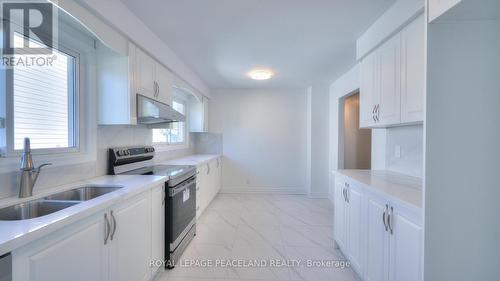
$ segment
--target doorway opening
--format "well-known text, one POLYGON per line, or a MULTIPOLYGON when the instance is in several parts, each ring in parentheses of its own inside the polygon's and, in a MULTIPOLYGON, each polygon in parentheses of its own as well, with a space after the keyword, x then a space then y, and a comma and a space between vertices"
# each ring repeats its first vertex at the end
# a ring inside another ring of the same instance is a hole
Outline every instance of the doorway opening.
POLYGON ((340 104, 341 108, 340 113, 340 131, 341 141, 339 165, 341 169, 371 169, 371 129, 361 129, 359 125, 360 101, 359 91, 356 91, 342 98, 340 104))

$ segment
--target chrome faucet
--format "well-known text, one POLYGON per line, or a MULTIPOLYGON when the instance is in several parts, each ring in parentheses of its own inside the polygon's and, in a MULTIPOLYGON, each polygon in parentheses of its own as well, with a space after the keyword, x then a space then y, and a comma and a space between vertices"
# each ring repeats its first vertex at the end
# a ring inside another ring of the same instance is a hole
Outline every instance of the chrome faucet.
POLYGON ((19 195, 20 198, 28 197, 32 196, 33 189, 35 184, 37 180, 42 167, 49 165, 51 165, 51 163, 41 165, 37 168, 34 167, 31 153, 30 144, 30 139, 25 137, 24 141, 24 145, 23 154, 21 158, 21 175, 19 195))

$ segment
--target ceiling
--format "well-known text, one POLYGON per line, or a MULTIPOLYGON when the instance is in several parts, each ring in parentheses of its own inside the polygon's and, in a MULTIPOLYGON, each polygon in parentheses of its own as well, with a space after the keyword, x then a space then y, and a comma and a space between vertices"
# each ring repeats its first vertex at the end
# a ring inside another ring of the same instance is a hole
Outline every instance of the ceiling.
POLYGON ((283 88, 306 87, 313 83, 331 82, 355 63, 355 41, 395 0, 217 0, 122 0, 128 7, 213 89, 232 88, 283 88), (253 81, 246 76, 247 72, 256 67, 267 67, 275 71, 276 75, 273 79, 266 81, 253 81))

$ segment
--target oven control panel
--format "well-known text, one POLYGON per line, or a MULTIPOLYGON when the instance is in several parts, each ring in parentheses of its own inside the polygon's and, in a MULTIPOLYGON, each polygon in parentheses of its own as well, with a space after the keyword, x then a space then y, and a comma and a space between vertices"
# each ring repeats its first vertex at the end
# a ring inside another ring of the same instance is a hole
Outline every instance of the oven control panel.
POLYGON ((109 170, 111 171, 115 165, 116 166, 137 162, 148 160, 153 158, 155 154, 155 148, 151 146, 142 146, 140 147, 118 147, 109 149, 109 170))

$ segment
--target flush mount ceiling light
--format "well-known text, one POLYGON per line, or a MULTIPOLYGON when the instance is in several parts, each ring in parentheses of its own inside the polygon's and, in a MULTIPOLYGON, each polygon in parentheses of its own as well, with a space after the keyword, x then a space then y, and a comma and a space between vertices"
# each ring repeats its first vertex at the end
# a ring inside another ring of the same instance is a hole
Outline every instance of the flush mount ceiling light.
POLYGON ((267 80, 273 77, 274 76, 274 72, 268 69, 256 69, 249 72, 248 75, 251 79, 258 80, 267 80))

